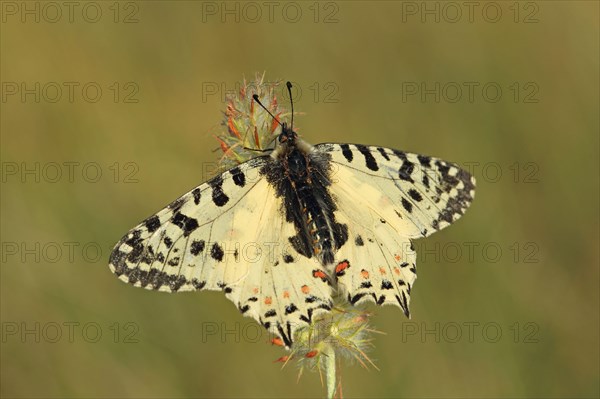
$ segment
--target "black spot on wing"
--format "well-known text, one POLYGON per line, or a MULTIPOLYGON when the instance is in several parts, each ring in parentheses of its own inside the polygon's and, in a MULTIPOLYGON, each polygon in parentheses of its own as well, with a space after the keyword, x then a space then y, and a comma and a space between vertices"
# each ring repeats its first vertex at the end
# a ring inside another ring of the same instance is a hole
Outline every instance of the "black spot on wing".
POLYGON ((427 156, 421 155, 417 155, 417 157, 421 165, 425 167, 431 167, 431 158, 427 156))
POLYGON ((401 295, 401 299, 398 295, 396 295, 396 299, 397 299, 406 317, 410 318, 410 314, 407 297, 406 296, 404 292, 405 291, 402 291, 401 295))
POLYGON ((390 160, 390 159, 384 148, 380 147, 377 148, 377 149, 382 156, 388 161, 390 160))
POLYGON ((355 244, 358 246, 364 246, 364 242, 361 236, 359 235, 357 235, 355 240, 355 244))
POLYGON ((317 308, 322 309, 329 311, 331 310, 331 306, 327 304, 323 304, 325 303, 318 305, 317 308))
POLYGON ((423 172, 422 181, 423 185, 428 188, 430 188, 430 184, 429 177, 424 173, 423 172))
POLYGON ((285 310, 285 314, 287 315, 295 312, 298 310, 297 306, 295 304, 291 304, 287 306, 286 306, 285 310))
POLYGON ((205 246, 205 241, 203 240, 195 240, 191 243, 190 248, 190 253, 195 256, 196 256, 204 250, 205 246))
POLYGON ((151 233, 157 230, 160 226, 160 219, 155 215, 145 220, 144 224, 148 231, 149 232, 151 233))
MULTIPOLYGON (((288 324, 288 332, 286 333, 281 325, 278 323, 277 325, 277 329, 286 346, 287 347, 291 347, 292 343, 291 331, 289 323, 288 324)), ((269 327, 266 326, 268 322, 264 324, 266 325, 264 326, 268 329, 269 327)))
POLYGON ((414 183, 414 181, 411 176, 411 175, 414 170, 414 164, 407 160, 405 160, 401 166, 399 170, 399 177, 400 179, 414 183))
POLYGON ((220 262, 223 259, 224 253, 223 249, 220 247, 218 243, 214 243, 211 249, 211 253, 210 254, 213 259, 220 262))
POLYGON ((181 228, 185 237, 190 236, 188 235, 199 227, 198 221, 196 219, 186 216, 179 212, 176 212, 171 219, 171 222, 180 228, 181 228))
POLYGON ((348 162, 352 162, 353 158, 353 153, 348 144, 341 144, 340 147, 341 147, 343 156, 345 157, 348 162))
POLYGON ((352 296, 349 293, 348 297, 348 301, 353 305, 354 305, 368 293, 359 293, 352 296))
POLYGON ((294 258, 291 255, 287 254, 285 255, 284 255, 283 259, 285 263, 290 263, 294 262, 294 258))
POLYGON ((206 282, 204 281, 200 281, 196 278, 193 278, 191 282, 195 289, 199 290, 203 289, 206 284, 206 282))
POLYGON ((223 206, 229 201, 229 197, 224 193, 222 188, 223 182, 222 176, 218 176, 214 178, 208 182, 212 189, 212 198, 215 205, 219 207, 223 206))
POLYGON ((244 187, 245 185, 245 176, 243 172, 241 171, 239 167, 233 167, 229 172, 231 173, 233 180, 236 185, 240 187, 244 187))
POLYGON ((245 314, 250 308, 250 307, 247 303, 246 305, 240 306, 239 305, 239 309, 241 313, 241 314, 245 314))
POLYGON ((171 238, 167 236, 164 236, 163 241, 165 244, 167 248, 171 248, 173 242, 171 238))
POLYGON ((377 171, 379 168, 375 159, 373 155, 366 146, 362 145, 356 145, 356 147, 359 151, 365 158, 365 162, 368 169, 375 171, 377 171))
POLYGON ((409 196, 414 200, 419 202, 423 199, 420 193, 416 190, 412 188, 408 191, 409 196))
POLYGON ((199 188, 195 188, 192 192, 192 195, 194 199, 194 203, 197 205, 199 205, 201 197, 201 191, 199 188))
POLYGON ((403 197, 402 198, 401 202, 403 206, 408 213, 411 213, 412 211, 412 204, 407 200, 403 197))
POLYGON ((183 276, 176 276, 174 275, 169 278, 169 286, 171 290, 175 292, 179 290, 186 282, 187 281, 185 277, 183 276))

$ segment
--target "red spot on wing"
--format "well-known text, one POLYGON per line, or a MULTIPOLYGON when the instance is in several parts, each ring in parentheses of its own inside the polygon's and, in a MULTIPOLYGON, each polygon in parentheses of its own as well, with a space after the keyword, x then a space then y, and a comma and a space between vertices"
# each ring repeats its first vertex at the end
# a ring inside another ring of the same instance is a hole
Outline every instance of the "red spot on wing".
POLYGON ((400 261, 401 259, 400 255, 396 254, 394 257, 396 261, 400 261))
POLYGON ((267 306, 268 305, 272 304, 272 299, 269 295, 268 297, 265 297, 264 302, 267 306))
POLYGON ((369 277, 369 273, 368 271, 363 269, 362 271, 361 269, 361 274, 364 279, 368 279, 369 277))
POLYGON ((346 261, 342 261, 336 266, 335 270, 336 274, 340 274, 341 273, 349 267, 349 263, 346 261))
POLYGON ((258 294, 259 293, 259 289, 260 288, 256 287, 253 289, 253 293, 255 294, 258 294))
POLYGON ((283 356, 278 359, 274 361, 274 363, 279 362, 287 362, 289 358, 289 356, 285 355, 287 356, 283 356))
POLYGON ((327 276, 323 271, 319 270, 314 270, 313 273, 313 277, 322 279, 326 279, 327 277, 327 276))
POLYGON ((385 275, 386 274, 386 270, 382 267, 381 268, 380 266, 379 271, 382 275, 385 275))
POLYGON ((400 275, 400 273, 401 273, 399 268, 398 267, 394 267, 394 269, 393 269, 395 273, 395 274, 400 275))
POLYGON ((301 287, 301 291, 305 294, 308 294, 310 291, 310 287, 306 286, 308 285, 304 285, 301 287))
POLYGON ((284 291, 283 294, 283 298, 289 298, 290 294, 289 295, 289 291, 284 291))
POLYGON ((318 351, 316 350, 314 350, 309 352, 304 356, 307 358, 311 358, 315 357, 318 353, 318 351))
POLYGON ((281 346, 285 346, 285 345, 282 339, 276 337, 271 340, 271 343, 274 345, 281 346))

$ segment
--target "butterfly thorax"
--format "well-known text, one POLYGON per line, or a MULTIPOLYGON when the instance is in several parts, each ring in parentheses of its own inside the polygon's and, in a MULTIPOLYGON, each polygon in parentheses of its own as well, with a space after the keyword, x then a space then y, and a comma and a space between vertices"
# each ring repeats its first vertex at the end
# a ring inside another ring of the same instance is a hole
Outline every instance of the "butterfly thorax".
POLYGON ((289 237, 289 241, 297 252, 309 258, 315 256, 322 265, 333 264, 335 252, 347 241, 347 226, 337 223, 334 214, 336 207, 329 191, 331 171, 328 158, 321 153, 315 151, 311 145, 298 138, 294 132, 289 133, 284 131, 286 135, 272 155, 272 159, 265 171, 268 178, 276 188, 278 197, 282 199, 282 210, 285 214, 286 220, 293 223, 297 234, 293 237, 289 237))

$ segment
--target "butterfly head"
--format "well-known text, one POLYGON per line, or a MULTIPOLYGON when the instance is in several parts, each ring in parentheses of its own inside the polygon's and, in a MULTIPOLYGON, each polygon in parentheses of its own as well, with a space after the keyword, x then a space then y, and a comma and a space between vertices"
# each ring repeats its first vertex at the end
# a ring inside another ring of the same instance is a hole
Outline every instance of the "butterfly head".
POLYGON ((278 137, 278 143, 281 145, 285 144, 288 145, 293 145, 298 137, 297 133, 292 130, 292 128, 288 127, 287 123, 284 122, 282 125, 282 129, 281 132, 278 137))

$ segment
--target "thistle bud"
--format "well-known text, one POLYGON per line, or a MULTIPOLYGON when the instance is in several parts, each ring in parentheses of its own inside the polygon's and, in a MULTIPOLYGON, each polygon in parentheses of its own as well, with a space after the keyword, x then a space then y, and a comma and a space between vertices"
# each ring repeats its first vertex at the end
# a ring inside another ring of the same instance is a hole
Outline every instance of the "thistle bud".
POLYGON ((278 134, 277 130, 279 118, 288 116, 286 109, 280 107, 276 97, 276 89, 280 86, 280 82, 264 82, 264 75, 256 75, 254 81, 248 82, 244 79, 237 94, 227 96, 227 103, 221 131, 215 136, 223 153, 219 163, 223 169, 228 169, 262 154, 266 150, 274 148, 276 138, 278 134), (253 99, 254 93, 258 96, 261 102, 277 119, 273 119, 270 115, 257 105, 253 99))

